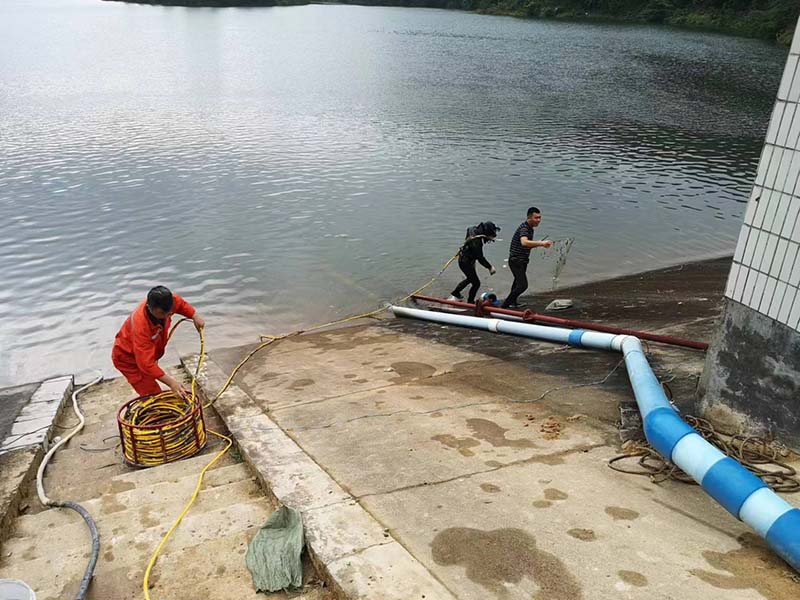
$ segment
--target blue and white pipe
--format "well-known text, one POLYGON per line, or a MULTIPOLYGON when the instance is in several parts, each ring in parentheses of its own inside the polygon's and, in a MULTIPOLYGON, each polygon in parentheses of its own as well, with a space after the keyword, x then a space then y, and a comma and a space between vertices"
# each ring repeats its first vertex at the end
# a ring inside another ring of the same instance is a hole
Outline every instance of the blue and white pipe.
POLYGON ((800 509, 792 506, 774 492, 760 479, 732 458, 728 457, 704 439, 689 425, 683 421, 667 399, 662 387, 647 361, 639 339, 628 335, 617 335, 580 329, 576 330, 436 312, 392 306, 391 311, 398 316, 532 338, 579 347, 622 352, 636 400, 641 413, 647 440, 662 456, 676 465, 695 480, 713 498, 729 512, 755 530, 780 557, 800 573, 800 509))

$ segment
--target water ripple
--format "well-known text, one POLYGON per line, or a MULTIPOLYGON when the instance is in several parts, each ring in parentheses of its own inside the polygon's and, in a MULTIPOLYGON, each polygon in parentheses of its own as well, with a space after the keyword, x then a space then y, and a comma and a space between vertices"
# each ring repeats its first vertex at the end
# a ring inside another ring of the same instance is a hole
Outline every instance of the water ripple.
MULTIPOLYGON (((239 11, 160 11, 79 0, 33 0, 0 4, 0 130, 0 273, 0 386, 98 366, 110 371, 110 347, 119 324, 153 284, 164 283, 190 299, 208 318, 211 347, 245 343, 268 331, 285 331, 377 305, 426 281, 457 248, 467 226, 490 218, 504 226, 505 242, 487 249, 491 261, 502 264, 513 229, 531 203, 544 209, 542 235, 577 238, 560 282, 569 283, 732 251, 784 60, 781 50, 755 41, 655 29, 521 21, 454 12, 328 5, 239 11)), ((555 261, 546 259, 531 266, 537 288, 547 288, 555 261)), ((504 294, 511 277, 504 269, 488 283, 504 294)), ((436 291, 446 292, 459 275, 448 272, 436 291)), ((191 349, 196 341, 189 331, 177 341, 191 349)))

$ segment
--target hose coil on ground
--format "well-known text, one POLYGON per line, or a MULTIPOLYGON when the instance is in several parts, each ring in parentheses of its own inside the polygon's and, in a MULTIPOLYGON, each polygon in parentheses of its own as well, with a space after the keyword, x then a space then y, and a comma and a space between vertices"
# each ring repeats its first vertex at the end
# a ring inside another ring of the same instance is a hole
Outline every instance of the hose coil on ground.
POLYGON ((138 397, 124 404, 118 411, 117 419, 124 459, 129 465, 143 467, 155 466, 187 458, 196 454, 206 445, 206 432, 201 401, 193 397, 184 398, 171 391, 166 391, 155 395, 138 397))

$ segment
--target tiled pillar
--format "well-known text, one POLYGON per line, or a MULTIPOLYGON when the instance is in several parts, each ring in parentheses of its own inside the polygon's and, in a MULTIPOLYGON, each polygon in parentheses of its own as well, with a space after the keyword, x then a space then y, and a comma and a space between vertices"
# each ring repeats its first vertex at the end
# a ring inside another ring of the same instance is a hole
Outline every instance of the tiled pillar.
POLYGON ((800 27, 795 33, 766 137, 753 190, 746 211, 726 289, 724 313, 708 354, 700 390, 700 409, 707 415, 751 431, 772 433, 796 448, 800 446, 800 263, 800 27))

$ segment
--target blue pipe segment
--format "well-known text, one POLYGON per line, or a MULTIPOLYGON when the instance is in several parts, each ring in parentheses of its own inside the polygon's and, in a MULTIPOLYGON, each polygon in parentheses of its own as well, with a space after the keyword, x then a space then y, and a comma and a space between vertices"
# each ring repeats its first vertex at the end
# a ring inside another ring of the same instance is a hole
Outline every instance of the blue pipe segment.
POLYGON ((649 443, 666 459, 672 462, 693 478, 706 492, 735 517, 747 524, 763 538, 775 552, 800 573, 800 509, 792 506, 774 492, 760 479, 732 458, 728 457, 704 439, 680 417, 667 398, 660 383, 652 371, 638 338, 627 335, 617 335, 580 329, 576 330, 443 313, 393 306, 391 310, 396 316, 412 318, 567 344, 576 347, 619 351, 623 353, 632 388, 642 416, 645 434, 649 443))

